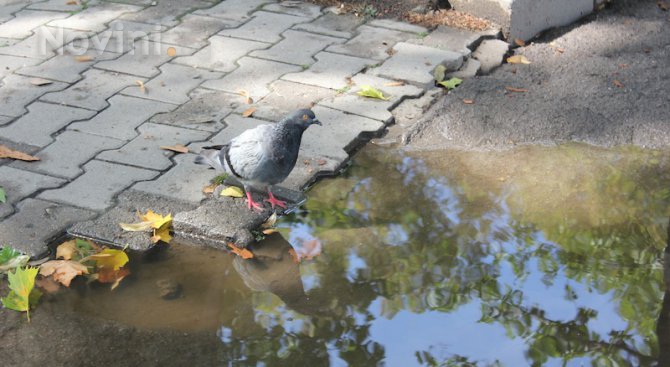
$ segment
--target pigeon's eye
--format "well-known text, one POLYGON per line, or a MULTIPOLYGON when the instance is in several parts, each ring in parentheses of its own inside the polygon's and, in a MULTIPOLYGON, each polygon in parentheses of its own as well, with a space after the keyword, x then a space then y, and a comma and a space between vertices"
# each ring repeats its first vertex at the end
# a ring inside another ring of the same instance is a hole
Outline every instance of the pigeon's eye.
POLYGON ((309 119, 309 116, 305 114, 305 115, 302 116, 302 119, 306 121, 307 120, 309 119))

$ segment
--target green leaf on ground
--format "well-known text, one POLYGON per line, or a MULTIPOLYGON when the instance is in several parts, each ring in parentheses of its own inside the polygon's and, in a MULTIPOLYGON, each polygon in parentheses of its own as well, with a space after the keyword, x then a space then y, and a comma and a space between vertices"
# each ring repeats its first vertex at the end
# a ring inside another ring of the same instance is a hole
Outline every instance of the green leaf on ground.
POLYGON ((361 96, 372 98, 384 100, 389 100, 390 98, 386 96, 384 96, 383 92, 371 86, 367 85, 362 85, 360 90, 356 93, 361 96))
POLYGON ((0 252, 0 272, 5 272, 9 270, 23 266, 25 266, 29 260, 29 256, 23 255, 19 252, 11 247, 5 246, 0 252))
POLYGON ((433 74, 435 82, 438 83, 442 82, 444 80, 445 76, 447 70, 445 66, 440 64, 434 70, 433 74))
POLYGON ((452 77, 452 78, 446 81, 442 81, 437 83, 440 85, 441 85, 450 90, 455 88, 462 83, 462 80, 458 78, 454 77, 452 77))
POLYGON ((28 267, 26 268, 18 268, 13 272, 8 272, 8 278, 10 291, 8 296, 2 298, 1 301, 4 307, 21 312, 27 312, 28 321, 30 318, 29 312, 30 308, 35 306, 42 293, 35 289, 34 290, 35 278, 38 272, 38 268, 28 267))
POLYGON ((5 203, 6 201, 6 195, 4 189, 5 188, 0 187, 0 203, 5 203))

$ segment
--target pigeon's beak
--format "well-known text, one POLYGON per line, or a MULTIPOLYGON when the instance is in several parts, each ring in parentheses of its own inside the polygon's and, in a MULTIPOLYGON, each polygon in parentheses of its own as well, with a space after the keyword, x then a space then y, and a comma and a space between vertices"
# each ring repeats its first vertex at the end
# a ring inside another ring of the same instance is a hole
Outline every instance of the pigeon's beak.
POLYGON ((318 124, 316 125, 322 126, 321 120, 320 122, 318 119, 313 119, 312 122, 314 124, 318 124))

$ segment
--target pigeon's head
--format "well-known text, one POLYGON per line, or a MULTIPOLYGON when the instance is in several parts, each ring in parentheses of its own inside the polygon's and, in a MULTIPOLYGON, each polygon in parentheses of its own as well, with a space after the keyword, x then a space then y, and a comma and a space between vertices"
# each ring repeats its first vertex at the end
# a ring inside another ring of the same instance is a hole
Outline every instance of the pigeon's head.
POLYGON ((314 124, 321 125, 321 123, 316 117, 314 113, 311 109, 301 109, 294 112, 288 116, 288 120, 293 123, 305 129, 314 124))

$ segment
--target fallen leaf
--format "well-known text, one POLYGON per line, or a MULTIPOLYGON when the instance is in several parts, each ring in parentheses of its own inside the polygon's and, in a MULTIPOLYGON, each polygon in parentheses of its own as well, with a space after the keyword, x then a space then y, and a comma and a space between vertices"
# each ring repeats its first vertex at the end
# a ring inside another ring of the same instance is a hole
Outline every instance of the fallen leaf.
POLYGON ((390 98, 391 97, 384 96, 383 92, 382 92, 377 89, 376 89, 369 85, 362 85, 360 90, 356 93, 361 96, 372 98, 384 100, 389 100, 390 98))
POLYGON ((614 85, 619 88, 623 88, 624 86, 624 84, 618 80, 614 79, 613 82, 614 85))
POLYGON ((172 237, 170 234, 170 229, 171 229, 169 224, 167 224, 155 230, 154 229, 154 234, 151 238, 151 242, 154 243, 161 241, 168 243, 171 241, 172 237))
POLYGON ((102 283, 112 283, 111 290, 114 290, 120 283, 124 278, 130 274, 130 270, 125 267, 115 270, 107 269, 103 269, 99 271, 96 275, 96 280, 102 283))
POLYGON ((470 99, 463 99, 463 103, 466 104, 474 104, 474 100, 470 99))
POLYGON ((558 53, 563 53, 565 50, 557 45, 555 42, 556 41, 553 41, 549 43, 549 47, 550 46, 556 50, 554 51, 560 52, 558 53))
POLYGON ((96 254, 90 256, 91 259, 95 260, 97 269, 108 269, 117 270, 125 265, 129 260, 128 256, 123 250, 113 249, 103 249, 100 253, 96 254))
POLYGON ((278 217, 277 217, 276 213, 272 212, 274 213, 262 224, 261 223, 261 228, 269 228, 273 227, 276 223, 278 217))
POLYGON ((664 11, 668 11, 670 8, 670 7, 666 2, 658 0, 657 5, 660 9, 664 11))
POLYGON ((523 55, 515 55, 508 58, 506 59, 507 63, 514 64, 530 64, 531 62, 523 55))
POLYGON ((57 247, 56 252, 56 259, 61 258, 64 260, 71 260, 77 254, 76 241, 75 239, 68 241, 64 242, 57 247))
POLYGON ((623 64, 619 64, 618 67, 624 69, 622 68, 627 68, 628 66, 628 64, 622 63, 623 64))
POLYGON ((40 278, 35 280, 35 285, 48 293, 53 293, 57 292, 60 288, 60 283, 56 281, 51 277, 42 277, 40 278))
POLYGON ((515 37, 514 42, 517 46, 524 47, 526 44, 527 43, 523 40, 518 38, 516 38, 515 37))
POLYGON ((304 159, 303 162, 304 165, 308 165, 310 164, 310 160, 306 159, 304 159))
POLYGON ((214 184, 207 185, 203 187, 202 192, 208 194, 210 194, 214 192, 216 187, 218 186, 217 184, 213 183, 214 184))
POLYGON ((67 1, 66 4, 67 5, 78 5, 78 2, 74 0, 69 0, 71 1, 67 1))
POLYGON ((161 146, 158 148, 165 150, 173 151, 179 153, 187 153, 189 152, 189 148, 183 145, 179 144, 174 144, 176 145, 168 146, 161 146))
POLYGON ((298 255, 294 249, 292 248, 288 250, 288 252, 292 260, 295 264, 299 264, 300 263, 300 259, 298 255))
POLYGON ((228 243, 227 246, 230 248, 232 252, 241 257, 244 259, 250 259, 254 257, 253 253, 248 250, 245 248, 240 248, 236 246, 232 243, 228 243))
POLYGON ((221 191, 220 196, 222 196, 240 198, 244 197, 244 194, 242 190, 238 187, 232 186, 230 186, 225 189, 221 191))
POLYGON ((125 223, 120 223, 121 228, 127 231, 145 231, 151 229, 159 229, 164 225, 171 222, 172 219, 171 214, 164 216, 156 213, 149 209, 145 214, 140 214, 138 211, 137 215, 141 221, 138 223, 133 223, 129 224, 125 223))
POLYGON ((445 66, 440 64, 434 69, 433 74, 435 82, 438 83, 443 81, 445 77, 446 73, 446 68, 445 66))
POLYGON ((323 159, 319 159, 316 161, 319 166, 322 166, 326 164, 327 162, 327 160, 323 159))
POLYGON ((273 228, 269 228, 264 230, 261 232, 265 235, 268 235, 278 232, 277 229, 273 228))
POLYGON ((147 92, 147 90, 142 80, 136 80, 135 82, 139 87, 140 91, 142 94, 146 94, 147 92))
POLYGON ((245 103, 248 104, 252 104, 253 102, 253 100, 249 94, 246 90, 241 90, 237 93, 245 97, 245 103))
POLYGON ((41 86, 48 85, 53 83, 53 81, 42 78, 31 78, 30 81, 31 84, 37 86, 41 86))
POLYGON ((94 59, 94 57, 87 55, 79 55, 81 56, 76 56, 75 59, 78 62, 86 62, 93 61, 94 59))
POLYGON ((28 161, 39 161, 40 158, 33 156, 29 155, 25 153, 10 149, 4 145, 0 145, 0 158, 8 158, 17 160, 28 161))
POLYGON ((458 78, 454 77, 452 77, 452 78, 446 81, 442 81, 437 83, 440 85, 441 85, 450 90, 455 88, 462 83, 462 80, 458 78))
POLYGON ((243 118, 244 117, 248 117, 252 116, 256 109, 255 107, 250 107, 242 113, 243 118))
POLYGON ((137 223, 119 223, 120 226, 123 230, 128 231, 136 232, 137 231, 146 231, 150 229, 151 229, 151 223, 149 222, 141 222, 137 223))
POLYGON ((18 251, 6 245, 0 252, 0 272, 6 272, 13 269, 25 266, 28 262, 30 257, 27 255, 23 255, 18 251))
POLYGON ((506 86, 505 89, 508 91, 512 92, 521 93, 528 92, 528 90, 523 88, 518 88, 506 86))
POLYGON ((301 246, 297 252, 300 259, 306 258, 304 259, 310 260, 317 256, 321 254, 322 247, 321 242, 317 239, 311 239, 313 240, 303 241, 301 246))
POLYGON ((405 82, 401 81, 394 81, 392 82, 388 82, 384 84, 384 86, 393 87, 404 86, 405 84, 405 82))
POLYGON ((6 194, 4 188, 0 187, 0 203, 5 203, 6 201, 6 194))
POLYGON ((54 280, 68 287, 70 286, 72 279, 79 275, 88 274, 88 270, 87 266, 75 261, 67 260, 52 260, 45 263, 40 266, 40 275, 47 277, 52 276, 54 280))
POLYGON ((30 321, 29 309, 35 306, 42 293, 35 289, 34 290, 35 279, 38 272, 37 268, 28 267, 26 268, 18 268, 13 272, 8 272, 8 279, 10 291, 8 296, 2 298, 1 301, 4 307, 21 312, 27 312, 28 321, 30 321))

